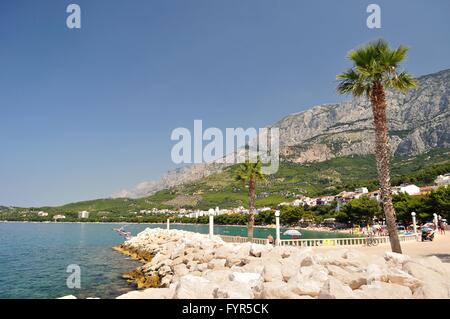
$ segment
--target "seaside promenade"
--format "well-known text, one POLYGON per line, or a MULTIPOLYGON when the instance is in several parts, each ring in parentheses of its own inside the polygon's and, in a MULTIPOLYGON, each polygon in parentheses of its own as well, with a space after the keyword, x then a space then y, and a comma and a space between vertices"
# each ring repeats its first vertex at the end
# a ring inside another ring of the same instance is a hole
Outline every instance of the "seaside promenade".
MULTIPOLYGON (((443 262, 450 263, 450 232, 448 232, 444 235, 438 235, 432 242, 428 241, 423 242, 419 241, 412 241, 402 242, 402 249, 404 254, 413 257, 425 257, 436 256, 443 262)), ((390 244, 381 244, 377 246, 353 246, 352 249, 358 251, 368 254, 377 255, 382 255, 386 252, 390 251, 390 244)), ((313 247, 318 251, 322 252, 331 250, 344 249, 344 248, 330 247, 325 246, 321 247, 313 247)))

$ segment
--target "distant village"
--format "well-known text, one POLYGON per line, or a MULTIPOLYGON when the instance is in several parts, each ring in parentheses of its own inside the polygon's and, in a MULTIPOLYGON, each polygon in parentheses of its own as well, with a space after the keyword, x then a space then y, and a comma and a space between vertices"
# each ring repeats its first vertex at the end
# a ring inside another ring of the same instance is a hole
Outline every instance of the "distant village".
MULTIPOLYGON (((277 207, 288 206, 292 206, 296 207, 303 206, 316 207, 314 206, 330 205, 336 201, 336 211, 339 211, 341 207, 351 200, 360 198, 362 195, 380 201, 380 194, 379 190, 369 192, 365 186, 351 191, 345 191, 333 196, 321 196, 312 198, 301 195, 296 196, 296 199, 290 202, 281 202, 277 207)), ((178 217, 198 218, 199 217, 212 215, 215 216, 226 214, 239 214, 248 213, 248 209, 241 207, 225 209, 219 209, 219 207, 205 211, 199 210, 191 210, 182 208, 177 210, 169 209, 159 209, 155 208, 133 212, 129 214, 140 215, 154 214, 157 215, 174 215, 178 217)), ((413 184, 404 184, 392 188, 392 193, 395 194, 405 193, 412 196, 420 196, 425 195, 440 187, 450 185, 450 173, 436 177, 433 186, 428 186, 420 187, 413 184)), ((90 216, 90 212, 86 211, 82 211, 78 213, 78 220, 87 220, 90 216)), ((60 214, 52 216, 54 221, 64 221, 67 216, 60 214)), ((271 210, 271 207, 263 207, 257 209, 257 213, 271 210)), ((48 212, 40 211, 36 213, 40 217, 48 217, 48 212)), ((102 212, 107 214, 109 212, 102 212)))

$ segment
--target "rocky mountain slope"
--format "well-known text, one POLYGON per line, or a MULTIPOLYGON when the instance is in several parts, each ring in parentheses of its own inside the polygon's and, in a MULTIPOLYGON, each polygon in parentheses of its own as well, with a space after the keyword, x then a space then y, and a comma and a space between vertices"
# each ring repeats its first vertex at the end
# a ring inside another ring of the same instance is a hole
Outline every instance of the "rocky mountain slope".
MULTIPOLYGON (((271 126, 280 128, 280 154, 283 160, 298 163, 320 162, 343 156, 372 154, 374 149, 373 119, 370 105, 364 98, 342 103, 319 105, 302 112, 289 115, 271 126)), ((418 78, 419 87, 405 94, 395 92, 388 92, 390 140, 391 149, 394 156, 411 155, 418 155, 434 148, 443 148, 450 147, 450 69, 418 78)), ((162 180, 142 183, 132 190, 119 192, 114 197, 142 197, 153 193, 159 190, 195 181, 223 169, 225 165, 215 164, 200 164, 167 173, 162 180)))
MULTIPOLYGON (((337 104, 320 105, 300 113, 290 115, 273 125, 280 128, 282 154, 285 158, 298 163, 321 161, 340 156, 372 154, 374 148, 373 119, 370 104, 364 99, 352 100, 354 101, 337 104)), ((388 92, 390 140, 391 148, 394 155, 417 155, 436 147, 450 147, 450 69, 434 74, 418 78, 420 84, 418 88, 406 94, 388 92)))

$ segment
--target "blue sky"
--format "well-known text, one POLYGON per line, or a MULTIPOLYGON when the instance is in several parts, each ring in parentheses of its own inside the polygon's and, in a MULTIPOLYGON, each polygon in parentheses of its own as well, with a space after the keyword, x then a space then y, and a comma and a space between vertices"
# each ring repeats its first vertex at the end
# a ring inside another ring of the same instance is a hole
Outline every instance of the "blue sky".
POLYGON ((345 55, 351 48, 382 36, 395 45, 403 43, 411 47, 410 57, 405 66, 413 74, 420 75, 450 68, 450 19, 450 0, 420 1, 401 0, 391 1, 372 1, 350 0, 337 1, 261 0, 162 0, 156 1, 80 0, 26 1, 0 1, 0 204, 23 206, 53 205, 108 196, 122 188, 131 188, 140 182, 159 178, 163 172, 173 167, 169 153, 174 143, 170 139, 170 132, 177 127, 192 128, 194 119, 202 119, 205 127, 264 127, 293 112, 298 112, 318 104, 343 100, 335 94, 335 75, 348 66, 345 55), (366 27, 366 6, 374 2, 382 7, 382 29, 372 31, 366 27), (82 30, 69 30, 66 26, 66 6, 71 3, 78 3, 82 10, 82 30))

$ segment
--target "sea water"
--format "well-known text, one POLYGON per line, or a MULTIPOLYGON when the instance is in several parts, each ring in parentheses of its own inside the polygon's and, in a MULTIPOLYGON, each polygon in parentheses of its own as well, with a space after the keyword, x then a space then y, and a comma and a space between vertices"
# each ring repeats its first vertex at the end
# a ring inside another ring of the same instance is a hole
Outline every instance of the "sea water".
MULTIPOLYGON (((74 223, 0 223, 0 298, 55 298, 67 295, 74 295, 80 298, 94 297, 105 298, 113 298, 136 288, 121 277, 122 273, 133 270, 141 264, 111 249, 115 246, 124 241, 112 228, 125 226, 122 224, 74 223), (67 286, 67 279, 72 273, 67 271, 69 265, 78 265, 81 271, 80 275, 81 287, 72 289, 67 286)), ((246 236, 246 226, 215 226, 214 233, 235 236, 246 236)), ((166 224, 127 224, 124 229, 135 235, 147 227, 156 228, 166 228, 166 224)), ((209 233, 208 225, 190 225, 172 224, 170 229, 180 229, 202 233, 209 233)), ((316 232, 301 230, 302 238, 342 237, 342 234, 316 232)), ((275 229, 257 227, 254 232, 256 237, 265 238, 270 234, 275 238, 275 229)))

